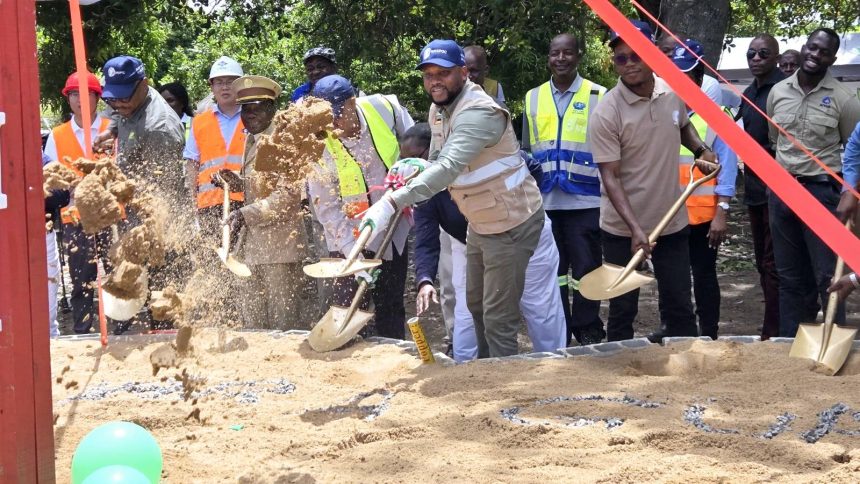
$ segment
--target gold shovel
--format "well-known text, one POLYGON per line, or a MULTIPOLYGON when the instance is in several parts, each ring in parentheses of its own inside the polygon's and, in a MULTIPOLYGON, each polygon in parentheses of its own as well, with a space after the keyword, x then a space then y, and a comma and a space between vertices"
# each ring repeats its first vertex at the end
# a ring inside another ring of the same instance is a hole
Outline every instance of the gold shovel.
MULTIPOLYGON (((591 300, 608 300, 634 290, 654 280, 652 275, 635 270, 645 260, 645 252, 639 248, 625 267, 607 263, 587 274, 580 281, 579 293, 585 298, 591 300)), ((690 181, 682 194, 658 223, 649 236, 649 243, 653 244, 678 211, 683 207, 687 199, 696 188, 717 176, 721 168, 720 165, 702 160, 697 160, 690 167, 690 181), (694 172, 696 164, 713 167, 713 171, 707 175, 694 181, 694 172)))
MULTIPOLYGON (((850 327, 837 325, 833 323, 838 303, 838 294, 835 290, 829 296, 823 324, 809 323, 800 325, 794 341, 789 352, 789 356, 814 360, 825 367, 831 376, 838 372, 845 362, 851 350, 854 338, 859 329, 850 327)), ((844 260, 838 256, 833 278, 834 282, 841 278, 844 270, 844 260)), ((846 222, 846 228, 851 229, 851 221, 846 222)))
POLYGON ((237 276, 244 278, 250 277, 251 273, 250 269, 243 263, 230 254, 230 226, 226 223, 229 216, 229 196, 230 192, 228 183, 218 174, 214 175, 219 179, 222 184, 224 193, 223 210, 222 247, 217 248, 216 252, 224 265, 237 276))
MULTIPOLYGON (((348 308, 333 305, 312 330, 308 338, 311 348, 318 352, 326 352, 340 348, 354 338, 357 333, 368 323, 373 316, 373 312, 363 311, 358 308, 369 285, 366 280, 362 278, 352 302, 348 308)), ((388 227, 382 242, 377 252, 377 256, 381 257, 385 252, 393 237, 403 212, 399 210, 388 227)), ((362 237, 365 231, 371 227, 366 227, 362 232, 362 237)), ((366 244, 367 240, 361 243, 362 247, 366 244)), ((353 274, 361 271, 354 271, 347 274, 353 274)), ((373 259, 373 261, 378 261, 381 265, 381 260, 373 259)), ((351 269, 348 263, 344 266, 351 269)), ((334 260, 342 262, 339 258, 334 260)), ((356 247, 360 246, 357 242, 356 247)), ((356 252, 354 248, 352 252, 356 252)))
MULTIPOLYGON (((107 289, 102 290, 100 287, 99 295, 103 300, 103 308, 105 316, 116 321, 126 321, 131 319, 138 314, 145 304, 148 298, 148 272, 145 266, 137 279, 135 286, 143 289, 140 297, 132 299, 127 299, 119 297, 113 294, 107 289)), ((117 225, 111 225, 113 243, 115 243, 119 238, 117 225)))
POLYGON ((366 226, 362 230, 353 247, 346 259, 332 258, 321 258, 319 262, 302 267, 305 274, 314 278, 332 278, 343 277, 374 268, 378 266, 383 262, 379 259, 363 259, 359 260, 358 258, 368 241, 372 233, 372 227, 366 226))

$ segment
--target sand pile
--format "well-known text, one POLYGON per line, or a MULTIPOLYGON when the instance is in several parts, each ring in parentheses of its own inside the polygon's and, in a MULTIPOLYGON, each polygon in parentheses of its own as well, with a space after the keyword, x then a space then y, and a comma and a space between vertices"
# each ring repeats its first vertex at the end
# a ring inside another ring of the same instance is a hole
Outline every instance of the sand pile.
POLYGON ((75 204, 80 214, 80 221, 85 232, 92 234, 96 233, 119 222, 122 218, 122 210, 119 204, 126 204, 132 201, 135 191, 135 184, 124 175, 113 161, 108 159, 98 160, 89 160, 81 158, 75 162, 75 166, 85 174, 75 190, 75 204))
POLYGON ((325 148, 326 131, 334 131, 332 123, 331 105, 326 101, 310 97, 300 104, 293 104, 285 111, 277 113, 273 119, 274 129, 271 135, 262 136, 257 146, 257 155, 254 168, 261 172, 276 172, 289 183, 303 181, 311 171, 311 166, 319 161, 325 148))
POLYGON ((696 342, 644 349, 614 356, 474 363, 452 367, 421 365, 417 358, 394 346, 359 343, 334 353, 316 354, 301 337, 274 338, 261 333, 242 333, 247 345, 227 351, 223 342, 238 336, 206 329, 194 335, 195 350, 185 357, 182 370, 163 369, 153 378, 148 355, 162 343, 112 343, 105 352, 96 342, 52 341, 54 374, 69 366, 53 387, 58 482, 67 482, 72 454, 79 440, 95 426, 113 419, 133 421, 149 429, 161 445, 165 460, 164 483, 227 482, 714 482, 844 482, 860 482, 860 354, 854 353, 841 376, 829 377, 815 373, 808 361, 788 358, 788 345, 769 343, 750 345, 696 342))

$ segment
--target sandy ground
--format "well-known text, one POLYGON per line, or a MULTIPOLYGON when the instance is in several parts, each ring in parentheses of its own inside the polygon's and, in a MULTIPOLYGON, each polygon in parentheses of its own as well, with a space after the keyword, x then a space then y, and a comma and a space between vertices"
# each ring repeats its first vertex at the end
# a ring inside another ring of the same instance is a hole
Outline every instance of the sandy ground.
POLYGON ((787 358, 788 345, 773 343, 684 342, 666 348, 655 346, 608 357, 480 362, 457 366, 421 365, 416 357, 395 346, 359 343, 340 351, 316 355, 299 336, 276 338, 261 333, 221 334, 208 330, 194 336, 195 356, 182 364, 201 393, 197 404, 182 400, 177 368, 152 376, 149 354, 162 343, 143 343, 139 336, 102 350, 96 341, 52 341, 58 482, 68 482, 73 448, 89 430, 109 420, 130 420, 149 428, 163 449, 165 483, 230 482, 539 482, 856 482, 860 479, 860 355, 855 352, 841 376, 828 377, 812 371, 810 362, 787 358), (839 415, 838 422, 816 435, 803 435, 820 423, 818 414, 829 409, 839 415), (201 421, 186 417, 197 407, 201 421), (771 429, 772 439, 761 437, 771 429))

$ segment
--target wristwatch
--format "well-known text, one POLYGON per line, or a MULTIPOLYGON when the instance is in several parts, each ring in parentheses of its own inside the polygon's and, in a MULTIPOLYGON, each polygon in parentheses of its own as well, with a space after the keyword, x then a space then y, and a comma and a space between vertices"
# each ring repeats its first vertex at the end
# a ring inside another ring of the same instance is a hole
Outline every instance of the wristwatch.
POLYGON ((697 159, 701 157, 701 156, 705 151, 709 151, 713 152, 712 148, 706 144, 702 144, 701 146, 694 151, 694 157, 697 159))
POLYGON ((730 206, 728 202, 719 202, 717 205, 718 207, 722 209, 726 212, 728 212, 730 208, 730 206))

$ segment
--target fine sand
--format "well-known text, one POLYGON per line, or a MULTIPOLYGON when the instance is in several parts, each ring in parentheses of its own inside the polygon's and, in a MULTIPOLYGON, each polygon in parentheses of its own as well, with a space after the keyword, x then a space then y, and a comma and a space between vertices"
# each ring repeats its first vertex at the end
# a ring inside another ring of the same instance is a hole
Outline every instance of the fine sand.
POLYGON ((153 376, 151 354, 168 343, 138 337, 101 349, 97 341, 52 341, 57 481, 69 482, 71 458, 77 444, 93 427, 112 420, 131 420, 149 429, 163 448, 165 483, 254 482, 725 482, 860 482, 860 354, 854 353, 840 376, 828 377, 814 371, 809 361, 787 358, 789 345, 774 343, 687 342, 601 357, 480 362, 456 366, 424 365, 413 355, 393 345, 357 344, 325 355, 313 352, 302 337, 204 330, 193 334, 191 355, 153 376))

